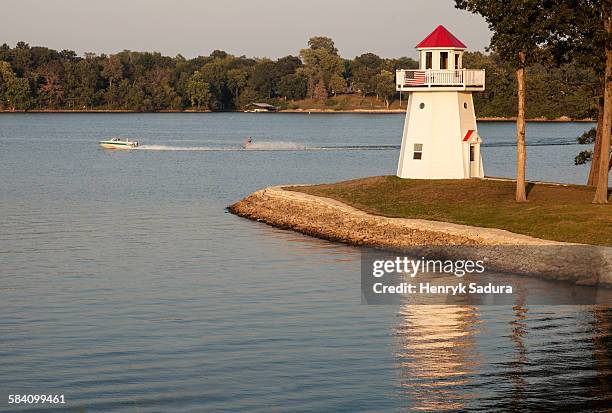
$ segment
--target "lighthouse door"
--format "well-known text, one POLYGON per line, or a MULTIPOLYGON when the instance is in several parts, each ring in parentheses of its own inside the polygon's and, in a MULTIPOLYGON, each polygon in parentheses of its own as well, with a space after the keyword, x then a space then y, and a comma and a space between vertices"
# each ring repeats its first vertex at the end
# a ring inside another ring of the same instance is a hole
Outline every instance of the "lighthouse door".
POLYGON ((479 156, 477 149, 476 144, 470 144, 470 150, 469 154, 470 158, 470 177, 478 177, 479 175, 479 168, 478 161, 480 157, 479 156))

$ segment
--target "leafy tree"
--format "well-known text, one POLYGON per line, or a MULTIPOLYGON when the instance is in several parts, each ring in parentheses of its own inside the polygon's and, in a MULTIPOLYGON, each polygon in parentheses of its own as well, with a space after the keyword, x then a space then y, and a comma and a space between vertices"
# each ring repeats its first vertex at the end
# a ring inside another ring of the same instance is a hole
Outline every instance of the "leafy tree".
MULTIPOLYGON (((597 128, 592 128, 581 135, 577 139, 578 144, 593 144, 597 141, 595 140, 601 135, 597 133, 597 128)), ((594 150, 586 150, 580 152, 575 158, 575 165, 582 165, 589 162, 594 162, 594 150)), ((612 162, 608 162, 608 170, 612 169, 612 162)))
POLYGON ((75 51, 64 49, 59 54, 60 58, 64 60, 75 61, 79 60, 78 56, 77 55, 75 51))
POLYGON ((319 100, 324 100, 328 98, 328 93, 323 79, 321 78, 316 85, 314 92, 314 99, 319 100))
POLYGON ((395 79, 393 74, 389 71, 383 70, 377 75, 372 79, 376 93, 379 98, 384 100, 386 105, 387 109, 389 108, 391 99, 395 96, 396 91, 395 86, 395 79))
MULTIPOLYGON (((384 63, 380 57, 372 53, 366 53, 354 58, 350 65, 350 69, 355 88, 365 95, 376 93, 374 89, 376 82, 372 82, 372 79, 379 74, 384 63)), ((408 69, 408 67, 404 67, 404 69, 408 69)))
POLYGON ((56 108, 60 107, 63 101, 64 94, 63 79, 63 68, 58 61, 52 61, 45 64, 37 70, 38 84, 38 88, 39 94, 46 103, 49 108, 56 108))
MULTIPOLYGON (((330 79, 335 75, 342 76, 344 72, 344 61, 339 55, 334 43, 330 38, 324 37, 314 37, 309 40, 309 48, 300 50, 300 56, 304 64, 304 72, 312 83, 318 86, 319 79, 323 80, 324 86, 329 84, 330 79)), ((316 86, 314 90, 310 89, 313 95, 316 94, 316 86)))
POLYGON ((415 60, 411 58, 407 57, 400 57, 393 59, 385 59, 383 63, 386 70, 392 71, 392 74, 395 70, 402 69, 419 69, 419 63, 415 60))
POLYGON ((260 96, 253 88, 247 86, 241 93, 236 102, 238 107, 243 109, 247 107, 251 103, 255 102, 259 100, 260 96))
POLYGON ((4 104, 6 101, 6 97, 5 97, 9 82, 16 76, 14 74, 10 64, 7 62, 0 62, 0 100, 4 106, 4 104))
POLYGON ((152 111, 153 109, 150 101, 145 92, 144 79, 138 79, 133 83, 128 82, 130 81, 125 80, 120 83, 125 90, 125 95, 123 96, 124 108, 129 108, 140 111, 152 111))
POLYGON ((278 87, 278 93, 282 96, 288 99, 295 100, 304 99, 306 96, 308 85, 308 80, 304 75, 300 74, 289 74, 281 77, 278 87))
POLYGON ((113 85, 119 82, 123 79, 124 75, 124 70, 120 55, 113 55, 106 59, 103 65, 102 75, 108 80, 109 84, 109 92, 112 96, 113 90, 113 85))
POLYGON ((216 108, 223 109, 226 107, 231 105, 229 91, 227 88, 227 60, 216 58, 203 66, 200 70, 203 81, 210 85, 211 99, 210 106, 216 108))
POLYGON ((503 60, 512 66, 515 71, 517 82, 518 112, 517 117, 517 175, 516 202, 527 202, 526 194, 525 169, 526 158, 525 135, 525 71, 528 63, 537 62, 541 57, 541 45, 545 44, 550 38, 549 17, 553 0, 510 0, 455 0, 456 7, 481 15, 487 21, 489 28, 493 33, 491 41, 491 48, 497 52, 503 60))
POLYGON ((277 77, 276 70, 276 66, 274 62, 265 58, 253 67, 249 80, 252 87, 257 91, 268 98, 272 97, 274 92, 275 82, 277 77))
POLYGON ((30 88, 27 79, 15 77, 9 81, 7 85, 7 89, 5 95, 7 101, 13 110, 17 109, 24 110, 30 108, 30 88))
POLYGON ((302 62, 299 57, 289 55, 278 59, 275 63, 276 68, 275 69, 276 75, 279 79, 284 76, 295 73, 297 69, 303 66, 302 62))
POLYGON ((120 96, 115 89, 115 85, 127 78, 130 82, 132 89, 135 85, 138 78, 144 75, 144 70, 139 68, 139 62, 136 53, 125 50, 121 52, 104 59, 102 65, 102 77, 107 80, 108 85, 105 92, 106 96, 106 101, 110 106, 121 105, 125 100, 126 96, 120 96))
MULTIPOLYGON (((464 67, 485 69, 487 76, 487 85, 484 92, 475 93, 473 96, 476 111, 480 116, 491 117, 510 117, 516 115, 517 99, 517 86, 513 68, 507 63, 502 60, 498 54, 494 53, 486 55, 480 52, 465 52, 463 56, 463 61, 464 67)), ((544 95, 537 90, 534 90, 534 94, 544 95)), ((538 116, 546 116, 550 113, 538 114, 538 116)))
POLYGON ((27 79, 16 77, 10 66, 7 62, 0 62, 0 102, 4 103, 5 101, 10 110, 21 109, 27 109, 30 105, 30 88, 27 79))
POLYGON ((144 78, 144 89, 153 111, 163 110, 164 108, 177 109, 176 98, 177 96, 171 84, 171 73, 169 69, 157 66, 147 72, 144 78))
POLYGON ((218 50, 214 50, 210 55, 211 58, 216 59, 224 59, 229 56, 227 52, 220 50, 216 49, 218 50))
POLYGON ((13 51, 12 56, 12 66, 17 76, 22 77, 34 67, 45 62, 41 62, 33 56, 32 51, 27 43, 21 41, 16 44, 16 46, 13 51))
POLYGON ((332 39, 328 37, 320 36, 316 36, 309 39, 308 44, 309 48, 313 50, 324 50, 332 55, 338 55, 338 51, 332 39))
POLYGON ((241 89, 242 89, 247 85, 248 75, 246 71, 242 69, 232 69, 227 72, 227 84, 234 94, 235 97, 237 98, 241 89))
POLYGON ((66 100, 69 108, 84 109, 90 108, 97 104, 103 94, 102 89, 103 79, 101 75, 101 66, 96 57, 90 55, 84 59, 79 59, 73 62, 64 62, 64 68, 65 78, 66 100))
POLYGON ((562 62, 574 62, 580 67, 595 71, 599 78, 596 86, 598 98, 595 103, 598 121, 594 152, 587 158, 584 153, 579 154, 576 159, 586 162, 592 160, 587 185, 595 185, 598 180, 601 150, 601 134, 604 115, 604 98, 603 93, 605 82, 604 76, 605 68, 605 48, 607 35, 604 24, 596 23, 602 20, 602 9, 603 3, 599 0, 592 1, 574 0, 560 0, 554 9, 555 29, 555 37, 552 43, 552 48, 555 59, 562 62))
POLYGON ((568 60, 575 60, 581 65, 594 68, 601 78, 600 83, 600 97, 598 101, 598 125, 595 140, 595 148, 588 183, 597 185, 594 203, 607 203, 608 193, 608 179, 611 160, 610 155, 610 146, 612 119, 612 0, 559 0, 554 15, 556 36, 554 44, 557 58, 568 60))
MULTIPOLYGON (((591 144, 595 143, 596 137, 596 128, 592 128, 581 135, 577 139, 578 144, 591 144)), ((586 150, 580 152, 575 158, 574 165, 582 165, 592 161, 594 153, 592 150, 586 150)))
POLYGON ((197 106, 197 110, 199 111, 202 105, 207 106, 211 96, 210 89, 210 85, 203 80, 203 76, 200 72, 196 71, 191 77, 188 83, 187 89, 189 94, 192 106, 197 106))
POLYGON ((332 75, 329 81, 329 87, 332 93, 336 96, 338 92, 343 93, 346 89, 346 80, 341 76, 337 74, 333 74, 335 75, 332 75))

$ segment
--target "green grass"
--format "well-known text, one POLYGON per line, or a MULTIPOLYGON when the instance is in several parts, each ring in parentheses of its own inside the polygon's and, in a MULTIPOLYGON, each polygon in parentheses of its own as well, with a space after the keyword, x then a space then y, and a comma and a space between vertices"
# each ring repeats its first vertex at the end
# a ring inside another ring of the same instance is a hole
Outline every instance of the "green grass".
POLYGON ((410 180, 389 176, 380 176, 329 184, 300 187, 291 187, 286 189, 335 199, 370 213, 390 217, 415 218, 442 221, 475 226, 504 229, 513 232, 550 240, 612 246, 612 205, 591 205, 595 188, 574 185, 528 184, 528 203, 518 203, 514 201, 515 183, 511 181, 479 180, 410 180))

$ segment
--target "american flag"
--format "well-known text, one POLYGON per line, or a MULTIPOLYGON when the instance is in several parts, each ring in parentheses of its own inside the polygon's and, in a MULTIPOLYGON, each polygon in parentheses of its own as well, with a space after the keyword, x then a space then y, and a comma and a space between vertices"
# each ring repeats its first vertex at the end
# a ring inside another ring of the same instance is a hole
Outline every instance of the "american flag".
POLYGON ((425 84, 425 71, 406 71, 405 74, 404 86, 408 86, 421 85, 425 84))

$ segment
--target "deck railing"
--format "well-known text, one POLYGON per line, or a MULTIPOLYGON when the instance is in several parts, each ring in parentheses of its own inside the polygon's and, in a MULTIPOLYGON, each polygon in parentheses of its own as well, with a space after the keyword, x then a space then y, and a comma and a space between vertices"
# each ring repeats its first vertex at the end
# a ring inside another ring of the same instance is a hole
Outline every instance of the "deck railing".
POLYGON ((398 91, 408 88, 421 87, 450 87, 473 88, 484 89, 485 83, 485 70, 464 69, 450 70, 396 70, 396 82, 398 91))

